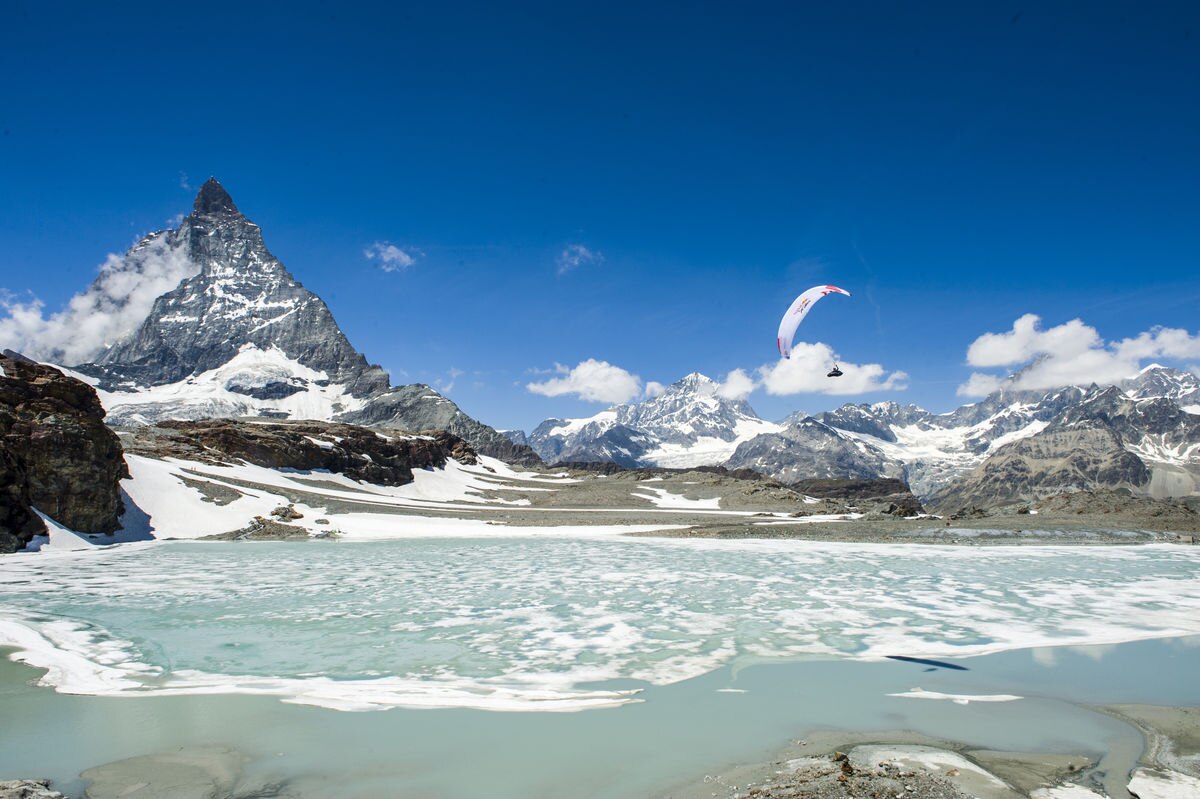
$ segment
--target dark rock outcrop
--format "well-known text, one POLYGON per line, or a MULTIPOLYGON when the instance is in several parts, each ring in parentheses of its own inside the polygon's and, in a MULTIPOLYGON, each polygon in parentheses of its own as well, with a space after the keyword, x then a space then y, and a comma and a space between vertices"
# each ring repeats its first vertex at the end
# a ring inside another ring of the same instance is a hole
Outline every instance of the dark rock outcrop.
POLYGON ((158 458, 171 457, 210 463, 226 464, 241 462, 274 469, 325 470, 379 485, 397 486, 412 482, 414 469, 441 468, 450 457, 463 464, 474 464, 477 456, 471 446, 457 436, 442 430, 412 435, 395 431, 380 431, 353 425, 323 422, 213 419, 194 421, 166 421, 126 434, 125 443, 128 453, 158 458))
POLYGON ((791 487, 802 493, 813 497, 839 499, 855 501, 877 498, 899 494, 911 494, 908 485, 898 479, 881 478, 877 479, 815 479, 801 480, 791 483, 791 487))
POLYGON ((898 479, 881 478, 877 479, 826 479, 804 480, 791 484, 792 488, 808 496, 829 500, 840 500, 865 512, 872 518, 887 516, 901 518, 916 516, 925 512, 919 499, 912 493, 907 484, 898 479))
POLYGON ((93 388, 54 369, 7 352, 0 356, 0 535, 0 552, 16 550, 46 528, 33 512, 33 507, 70 529, 94 533, 112 533, 119 529, 123 509, 118 482, 128 474, 119 439, 103 422, 105 413, 93 388))

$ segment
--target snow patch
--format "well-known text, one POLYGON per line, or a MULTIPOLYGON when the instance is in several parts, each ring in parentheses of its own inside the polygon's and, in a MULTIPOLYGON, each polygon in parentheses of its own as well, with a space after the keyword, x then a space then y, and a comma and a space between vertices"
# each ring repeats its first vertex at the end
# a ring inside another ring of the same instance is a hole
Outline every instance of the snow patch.
MULTIPOLYGON (((328 373, 310 368, 288 356, 276 346, 263 350, 252 344, 245 344, 231 360, 221 366, 174 383, 126 391, 96 391, 112 424, 145 424, 164 418, 189 419, 248 416, 283 415, 295 419, 330 420, 337 414, 358 409, 364 401, 348 394, 344 386, 328 383, 328 373), (276 383, 297 387, 299 391, 288 396, 275 399, 259 399, 229 388, 255 389, 276 383)), ((68 374, 85 379, 72 371, 68 374)))
POLYGON ((658 508, 683 509, 704 509, 715 510, 720 508, 720 498, 700 499, 689 499, 683 495, 671 493, 664 489, 647 487, 643 490, 651 493, 644 493, 632 492, 631 496, 647 499, 658 508))
POLYGON ((1161 771, 1144 768, 1134 769, 1132 778, 1128 784, 1128 791, 1141 799, 1194 799, 1200 795, 1200 779, 1177 772, 1167 770, 1161 771))
POLYGON ((907 692, 887 694, 894 697, 953 701, 955 704, 966 705, 972 702, 1007 702, 1019 700, 1025 698, 1020 696, 1003 694, 991 695, 978 695, 950 694, 925 690, 917 687, 911 689, 907 692))

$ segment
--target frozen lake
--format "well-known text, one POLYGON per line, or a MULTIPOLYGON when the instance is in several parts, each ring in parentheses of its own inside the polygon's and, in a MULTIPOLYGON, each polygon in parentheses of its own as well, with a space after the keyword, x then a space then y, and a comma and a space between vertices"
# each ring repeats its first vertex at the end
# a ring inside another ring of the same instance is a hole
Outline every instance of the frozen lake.
POLYGON ((89 552, 18 555, 0 560, 0 642, 22 660, 49 670, 38 689, 27 684, 37 673, 12 663, 0 667, 0 709, 9 720, 0 734, 0 776, 52 776, 63 781, 98 763, 178 746, 221 743, 247 753, 253 774, 292 781, 300 795, 325 796, 333 783, 346 795, 497 796, 643 796, 729 761, 759 757, 809 728, 915 729, 988 747, 1100 752, 1130 730, 1070 702, 1199 703, 1191 678, 1200 655, 1185 636, 1200 634, 1200 553, 1187 547, 955 547, 819 544, 804 542, 525 538, 476 540, 417 539, 376 543, 232 544, 156 543, 89 552), (965 670, 935 669, 884 657, 950 658, 965 670), (916 698, 913 689, 932 694, 1022 697, 993 702, 916 698))

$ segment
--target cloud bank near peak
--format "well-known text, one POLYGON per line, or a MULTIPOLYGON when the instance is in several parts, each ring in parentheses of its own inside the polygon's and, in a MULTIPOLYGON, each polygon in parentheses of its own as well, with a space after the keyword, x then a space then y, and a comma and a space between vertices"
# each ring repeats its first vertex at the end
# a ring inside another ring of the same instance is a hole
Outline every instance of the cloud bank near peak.
MULTIPOLYGON (((643 385, 640 377, 605 361, 589 358, 572 367, 556 363, 553 371, 561 376, 538 382, 531 382, 526 385, 527 391, 550 397, 569 395, 588 401, 612 403, 624 403, 643 395, 643 385)), ((652 391, 658 391, 662 385, 652 382, 648 387, 652 391)))
POLYGON ((0 306, 7 314, 0 322, 0 346, 13 349, 33 359, 69 366, 88 362, 106 348, 134 331, 149 314, 156 298, 176 287, 181 281, 198 273, 201 268, 188 257, 184 248, 170 246, 165 232, 155 235, 126 256, 108 255, 93 283, 84 291, 74 296, 62 310, 46 316, 43 302, 35 296, 23 301, 11 294, 0 295, 0 306))
MULTIPOLYGON (((1015 375, 975 372, 956 390, 959 396, 983 396, 1001 388, 1017 390, 1047 390, 1069 385, 1115 384, 1135 374, 1148 359, 1164 359, 1183 361, 1200 361, 1200 336, 1179 328, 1154 327, 1133 337, 1114 341, 1105 341, 1096 329, 1077 318, 1043 330, 1040 317, 1034 314, 1025 314, 1014 321, 1011 330, 998 333, 986 333, 973 340, 967 351, 968 365, 983 368, 1005 367, 1015 375)), ((1194 362, 1188 368, 1196 370, 1194 362)))

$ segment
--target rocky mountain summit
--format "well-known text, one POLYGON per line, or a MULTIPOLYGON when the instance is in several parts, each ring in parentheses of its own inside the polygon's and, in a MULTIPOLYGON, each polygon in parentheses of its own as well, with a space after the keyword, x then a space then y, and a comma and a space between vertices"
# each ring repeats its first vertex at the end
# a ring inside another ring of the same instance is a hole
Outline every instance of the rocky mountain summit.
POLYGON ((136 272, 152 259, 189 263, 188 277, 156 299, 148 315, 130 335, 104 348, 92 362, 76 365, 75 371, 94 381, 114 426, 133 426, 166 420, 250 417, 332 420, 413 430, 443 428, 467 438, 479 452, 523 464, 540 462, 531 449, 511 442, 491 428, 467 416, 452 402, 424 384, 391 388, 386 371, 369 361, 351 345, 322 299, 302 285, 266 247, 261 229, 242 214, 227 191, 212 177, 199 189, 192 211, 176 229, 151 233, 124 256, 136 272))
POLYGON ((528 444, 547 462, 574 462, 611 461, 626 467, 653 466, 685 468, 700 465, 714 465, 727 459, 740 441, 779 427, 760 419, 746 401, 721 397, 718 383, 701 374, 692 373, 670 386, 660 395, 642 402, 617 405, 589 418, 572 420, 550 419, 539 425, 528 437, 528 444))
MULTIPOLYGON (((388 377, 380 367, 371 365, 354 349, 338 327, 324 301, 301 285, 265 247, 260 228, 239 212, 229 193, 212 177, 199 189, 192 211, 176 229, 152 234, 132 248, 128 258, 160 242, 195 265, 199 271, 156 300, 150 313, 133 334, 105 349, 94 363, 76 366, 79 371, 97 377, 104 391, 171 384, 226 365, 248 346, 264 351, 277 349, 288 359, 326 374, 328 382, 344 386, 347 396, 363 398, 387 389, 388 377)), ((232 376, 225 387, 235 393, 258 399, 281 398, 305 390, 304 377, 263 381, 248 374, 243 382, 232 376)))
POLYGON ((75 530, 109 534, 119 529, 123 505, 118 481, 129 475, 118 438, 104 423, 104 411, 91 387, 50 367, 29 360, 7 350, 0 357, 0 552, 11 552, 24 546, 34 535, 46 532, 34 509, 75 530))

